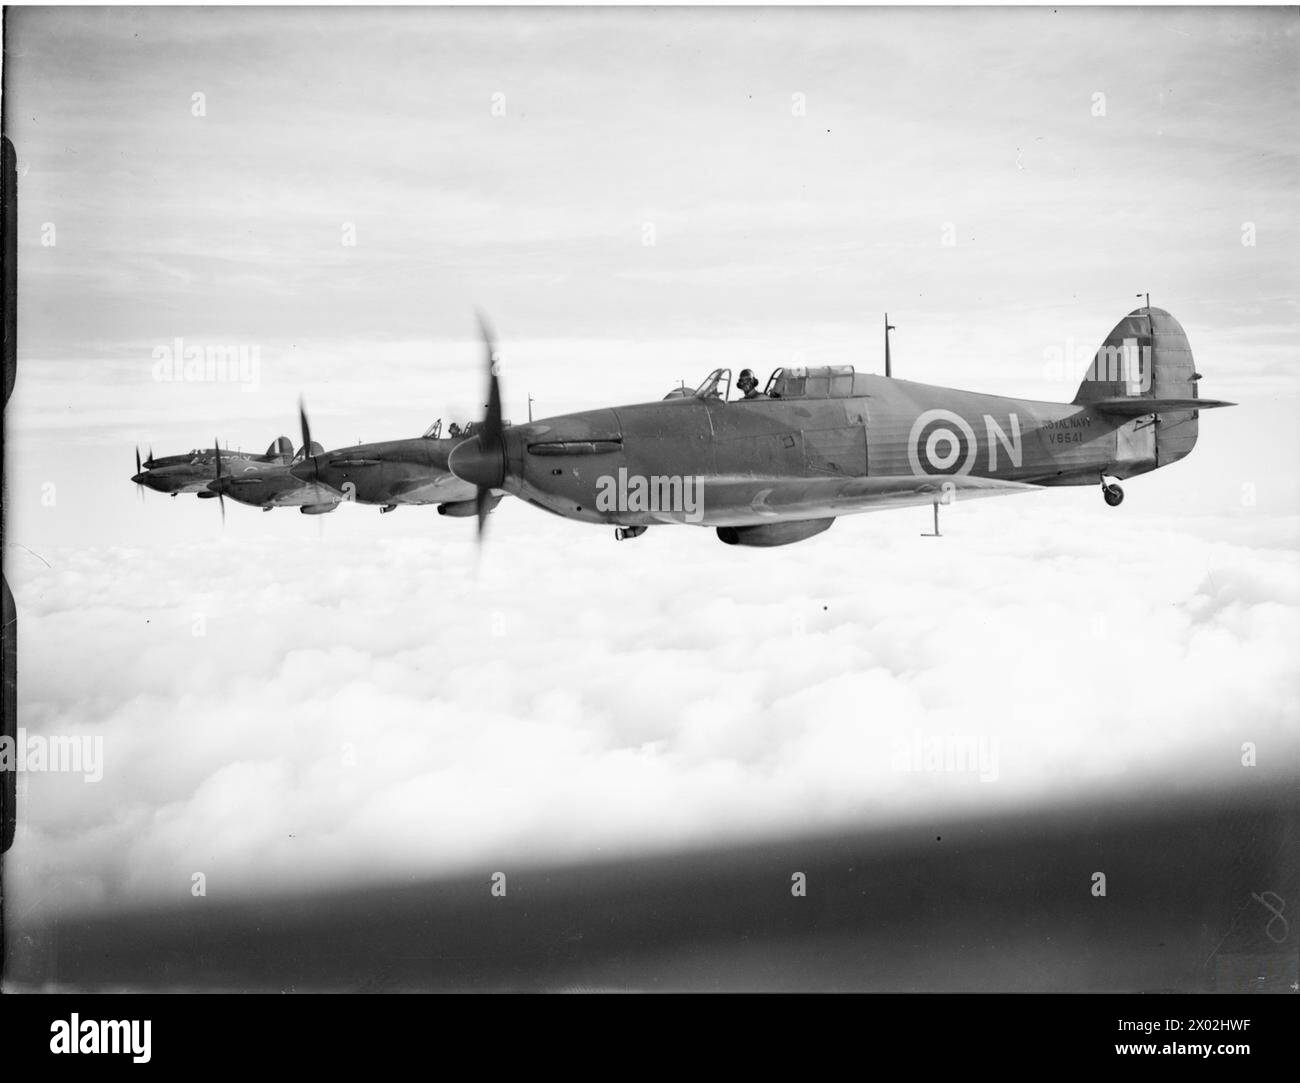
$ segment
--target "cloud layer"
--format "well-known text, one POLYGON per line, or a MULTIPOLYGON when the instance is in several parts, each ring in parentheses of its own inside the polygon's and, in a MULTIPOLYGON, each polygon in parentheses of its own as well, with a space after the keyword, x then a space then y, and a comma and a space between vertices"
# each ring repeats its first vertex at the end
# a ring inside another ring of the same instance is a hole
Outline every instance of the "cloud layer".
POLYGON ((22 721, 31 732, 103 736, 104 781, 29 775, 7 884, 17 909, 124 905, 185 897, 194 871, 223 895, 652 849, 980 810, 1275 781, 1296 772, 1300 574, 1294 552, 1299 521, 1206 520, 1192 525, 1110 512, 1091 491, 951 508, 942 541, 921 541, 925 510, 843 519, 827 534, 790 550, 736 552, 700 529, 660 528, 631 544, 506 502, 477 572, 469 525, 413 511, 422 536, 377 537, 378 517, 350 507, 293 546, 228 536, 189 548, 51 550, 49 570, 27 556, 19 583, 22 721), (993 773, 952 770, 910 750, 978 740, 994 755, 993 773), (1242 743, 1255 744, 1259 767, 1242 767, 1242 743))

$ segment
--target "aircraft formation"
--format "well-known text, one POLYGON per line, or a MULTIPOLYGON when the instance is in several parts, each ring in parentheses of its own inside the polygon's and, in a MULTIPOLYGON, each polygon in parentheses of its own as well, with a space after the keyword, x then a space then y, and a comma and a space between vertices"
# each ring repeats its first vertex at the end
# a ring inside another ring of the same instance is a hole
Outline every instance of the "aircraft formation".
MULTIPOLYGON (((462 427, 453 422, 444 438, 440 418, 421 437, 356 445, 327 452, 311 435, 305 407, 300 404, 301 446, 296 453, 288 436, 278 437, 262 456, 221 447, 216 440, 211 448, 194 449, 187 454, 141 460, 137 447, 135 484, 173 496, 190 492, 202 499, 218 499, 224 515, 225 498, 267 511, 296 506, 302 514, 317 515, 331 512, 345 501, 378 506, 383 514, 405 505, 435 505, 443 516, 475 516, 479 511, 475 488, 452 475, 446 467, 451 448, 478 430, 473 422, 462 427)), ((488 511, 500 500, 500 494, 486 502, 488 511)))
POLYGON ((136 457, 136 484, 173 495, 184 492, 223 502, 226 498, 268 510, 296 505, 304 514, 326 514, 345 501, 377 506, 385 513, 403 505, 435 505, 441 515, 476 518, 481 539, 487 516, 506 494, 570 520, 613 527, 618 540, 636 538, 654 525, 706 525, 729 545, 769 547, 800 541, 823 532, 840 516, 892 507, 933 505, 938 536, 938 508, 961 499, 1032 492, 1055 486, 1099 485, 1106 504, 1115 507, 1125 496, 1118 482, 1185 458, 1197 441, 1199 411, 1234 404, 1200 398, 1190 345, 1178 320, 1148 303, 1121 319, 1097 351, 1071 403, 1054 403, 983 394, 856 372, 850 365, 775 369, 761 392, 753 372, 743 369, 733 398, 730 369, 715 369, 694 391, 678 388, 660 400, 566 414, 513 426, 503 419, 498 359, 490 331, 482 320, 488 403, 482 421, 442 432, 440 420, 419 437, 326 450, 312 439, 307 415, 300 403, 301 447, 280 436, 261 456, 213 447, 162 459, 136 457))

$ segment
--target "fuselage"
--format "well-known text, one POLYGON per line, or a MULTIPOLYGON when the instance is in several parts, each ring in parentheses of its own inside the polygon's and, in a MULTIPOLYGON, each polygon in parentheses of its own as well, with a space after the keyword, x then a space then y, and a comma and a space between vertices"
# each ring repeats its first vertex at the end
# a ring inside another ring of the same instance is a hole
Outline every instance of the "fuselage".
POLYGON ((732 400, 693 396, 565 415, 517 426, 504 432, 505 491, 568 518, 631 527, 674 521, 709 526, 744 525, 766 521, 737 482, 782 479, 969 475, 1043 485, 1096 484, 1103 473, 1123 478, 1155 468, 1155 452, 1140 437, 1141 422, 1106 415, 1086 405, 1034 401, 945 388, 858 373, 820 397, 781 397, 732 400), (686 493, 694 486, 695 507, 664 507, 663 494, 686 493), (659 491, 659 507, 644 506, 659 491), (637 479, 644 479, 642 498, 636 496, 637 479))
MULTIPOLYGON (((185 455, 168 456, 149 460, 149 465, 131 478, 134 482, 156 491, 170 494, 203 492, 216 475, 216 458, 213 449, 200 449, 185 455)), ((266 461, 267 457, 222 450, 223 466, 266 461)))
POLYGON ((308 507, 330 510, 342 500, 341 496, 328 487, 317 483, 303 481, 293 475, 288 464, 246 461, 242 462, 227 462, 224 451, 222 457, 222 476, 209 482, 200 495, 206 497, 221 495, 243 504, 267 508, 282 507, 308 507))
POLYGON ((294 464, 291 470, 295 477, 328 486, 340 499, 373 505, 443 504, 474 500, 475 488, 453 476, 448 469, 448 455, 461 438, 417 437, 363 444, 331 450, 294 464))

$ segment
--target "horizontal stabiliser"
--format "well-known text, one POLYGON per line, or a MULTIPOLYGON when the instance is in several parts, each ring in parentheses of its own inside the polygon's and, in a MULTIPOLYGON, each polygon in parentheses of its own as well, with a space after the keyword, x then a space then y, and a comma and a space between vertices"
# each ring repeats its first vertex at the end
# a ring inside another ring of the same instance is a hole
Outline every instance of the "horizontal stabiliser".
POLYGON ((1085 404, 1101 412, 1124 417, 1138 417, 1153 413, 1209 409, 1233 406, 1237 404, 1225 401, 1190 398, 1148 398, 1135 397, 1105 399, 1085 404))

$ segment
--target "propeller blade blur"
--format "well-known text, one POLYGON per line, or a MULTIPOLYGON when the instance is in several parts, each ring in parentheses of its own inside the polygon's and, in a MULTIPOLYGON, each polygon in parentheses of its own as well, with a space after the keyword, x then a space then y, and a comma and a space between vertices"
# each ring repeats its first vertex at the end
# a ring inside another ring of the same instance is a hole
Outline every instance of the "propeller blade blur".
POLYGON ((218 487, 218 498, 223 526, 224 526, 226 515, 224 501, 224 494, 220 484, 222 479, 221 462, 221 451, 219 442, 214 439, 214 449, 216 457, 216 479, 218 487))
POLYGON ((300 419, 302 446, 305 454, 310 455, 311 441, 310 427, 305 407, 305 401, 300 397, 300 419))
MULTIPOLYGON (((492 455, 502 450, 502 413, 499 374, 499 359, 491 326, 482 310, 475 310, 483 343, 488 381, 488 398, 484 421, 475 441, 478 447, 492 455)), ((477 544, 481 547, 491 503, 491 488, 480 482, 476 489, 477 544)), ((504 474, 504 453, 501 457, 502 469, 500 473, 504 474)))
POLYGON ((318 478, 318 469, 316 459, 313 453, 313 449, 309 422, 305 407, 305 400, 300 396, 299 408, 302 445, 301 444, 303 461, 311 463, 313 480, 318 478))
POLYGON ((481 431, 485 444, 500 438, 502 431, 502 413, 500 387, 498 374, 499 360, 491 327, 482 311, 477 311, 480 333, 483 340, 488 380, 488 401, 486 405, 486 414, 481 431))
POLYGON ((477 542, 481 545, 490 508, 490 490, 484 487, 479 487, 476 492, 477 542))

